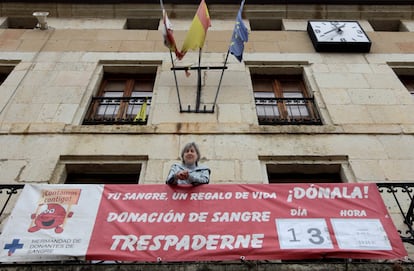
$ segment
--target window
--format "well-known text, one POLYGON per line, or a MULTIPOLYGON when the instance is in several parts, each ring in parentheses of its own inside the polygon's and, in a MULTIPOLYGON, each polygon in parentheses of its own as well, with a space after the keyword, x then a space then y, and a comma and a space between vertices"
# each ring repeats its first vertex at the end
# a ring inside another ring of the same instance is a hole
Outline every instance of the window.
POLYGON ((401 22, 400 20, 369 20, 369 22, 372 27, 375 31, 395 32, 403 32, 407 31, 404 26, 401 22))
POLYGON ((299 165, 287 164, 289 165, 283 164, 276 165, 272 164, 267 164, 266 166, 267 170, 269 183, 338 183, 342 182, 340 174, 340 165, 338 164, 329 165, 323 164, 303 164, 299 165))
POLYGON ((5 81, 10 73, 11 73, 14 68, 14 66, 6 65, 1 65, 1 62, 0 65, 0 85, 2 85, 5 81))
POLYGON ((349 167, 348 158, 344 156, 316 157, 312 156, 294 156, 290 157, 262 157, 259 159, 263 160, 269 183, 337 183, 352 181, 352 174, 349 167))
POLYGON ((36 18, 34 17, 8 17, 6 21, 1 27, 1 28, 18 29, 34 29, 36 26, 38 22, 36 18))
POLYGON ((414 97, 414 76, 408 75, 400 75, 398 76, 400 80, 404 85, 412 96, 414 97))
POLYGON ((258 19, 250 19, 249 21, 251 30, 254 31, 278 31, 282 30, 282 20, 278 19, 265 19, 262 18, 258 19))
POLYGON ((91 163, 85 164, 78 164, 66 164, 66 170, 67 174, 65 183, 68 184, 136 184, 139 182, 139 178, 141 169, 141 164, 129 165, 131 164, 121 164, 111 163, 95 164, 91 163))
POLYGON ((138 184, 145 167, 148 156, 112 156, 102 155, 96 156, 92 155, 88 156, 82 156, 62 155, 51 179, 51 183, 80 184, 138 184))
POLYGON ((307 92, 301 75, 279 75, 275 76, 271 75, 260 75, 252 74, 252 80, 256 109, 259 121, 259 124, 322 124, 315 105, 313 97, 310 97, 307 92))
POLYGON ((126 29, 136 29, 153 30, 157 30, 160 22, 160 19, 148 19, 150 18, 142 19, 128 18, 125 25, 126 29))
POLYGON ((8 75, 9 74, 4 73, 0 73, 0 85, 5 81, 8 75))
POLYGON ((98 95, 93 97, 83 124, 91 125, 96 124, 146 124, 150 107, 153 89, 155 78, 155 74, 105 74, 98 95))

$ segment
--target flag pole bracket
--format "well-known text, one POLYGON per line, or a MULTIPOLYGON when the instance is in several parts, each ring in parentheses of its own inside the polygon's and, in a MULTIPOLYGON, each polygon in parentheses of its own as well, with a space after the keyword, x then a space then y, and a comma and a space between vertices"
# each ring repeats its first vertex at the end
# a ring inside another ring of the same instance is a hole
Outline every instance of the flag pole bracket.
MULTIPOLYGON (((182 103, 180 98, 179 100, 180 106, 180 113, 214 113, 216 106, 216 99, 210 103, 200 103, 202 87, 201 82, 201 71, 206 70, 220 70, 223 72, 228 68, 224 65, 221 66, 210 66, 176 67, 171 67, 171 70, 175 72, 178 71, 185 71, 196 70, 198 71, 197 90, 197 94, 195 104, 193 107, 191 105, 187 105, 187 107, 183 107, 182 103)), ((215 96, 216 98, 220 88, 221 80, 215 96)), ((176 84, 177 90, 178 95, 179 93, 178 84, 176 84)))

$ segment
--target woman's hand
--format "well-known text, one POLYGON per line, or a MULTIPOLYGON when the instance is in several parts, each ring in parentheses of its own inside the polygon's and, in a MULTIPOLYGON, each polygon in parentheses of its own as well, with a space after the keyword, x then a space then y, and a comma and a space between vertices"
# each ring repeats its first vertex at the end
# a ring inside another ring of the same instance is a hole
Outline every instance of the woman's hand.
POLYGON ((184 171, 180 171, 175 175, 176 179, 183 180, 187 180, 189 176, 189 174, 188 170, 182 170, 184 171))

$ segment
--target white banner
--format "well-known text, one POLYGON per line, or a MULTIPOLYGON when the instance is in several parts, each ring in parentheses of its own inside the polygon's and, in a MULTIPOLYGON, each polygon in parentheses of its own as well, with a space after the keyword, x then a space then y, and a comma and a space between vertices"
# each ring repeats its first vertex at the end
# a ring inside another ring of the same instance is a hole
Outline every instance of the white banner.
POLYGON ((25 186, 7 224, 3 230, 0 241, 0 256, 1 262, 5 262, 63 260, 72 259, 76 257, 84 258, 88 247, 103 189, 103 185, 25 185, 25 186))

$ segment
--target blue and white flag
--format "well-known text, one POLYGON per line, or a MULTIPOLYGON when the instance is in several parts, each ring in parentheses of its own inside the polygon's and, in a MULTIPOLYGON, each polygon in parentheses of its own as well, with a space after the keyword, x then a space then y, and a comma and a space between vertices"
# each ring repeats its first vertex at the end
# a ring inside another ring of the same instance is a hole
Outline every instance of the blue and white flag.
POLYGON ((248 41, 248 30, 244 23, 243 24, 242 16, 242 12, 244 4, 244 0, 242 2, 236 18, 236 22, 232 37, 231 43, 229 49, 231 54, 233 54, 239 61, 240 62, 242 61, 244 48, 244 43, 248 41))

